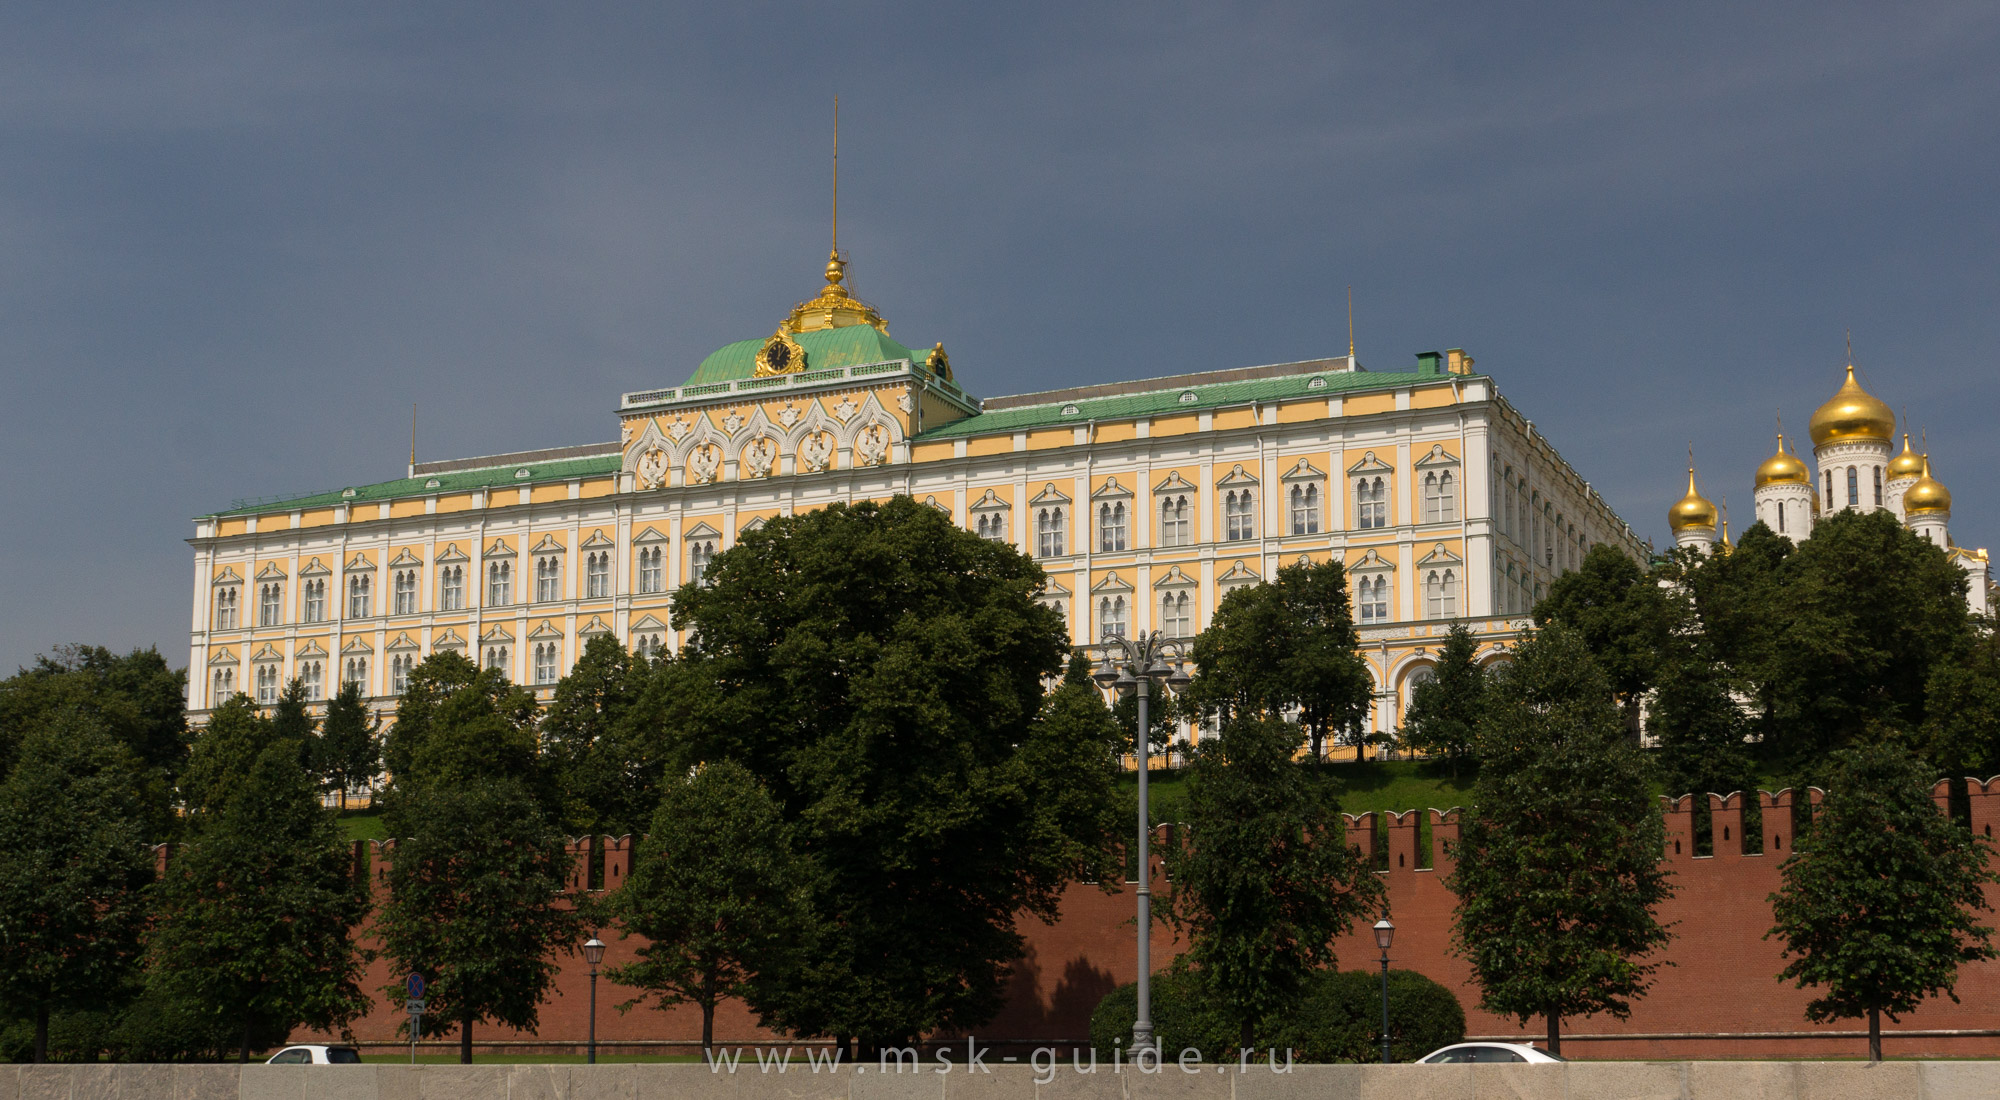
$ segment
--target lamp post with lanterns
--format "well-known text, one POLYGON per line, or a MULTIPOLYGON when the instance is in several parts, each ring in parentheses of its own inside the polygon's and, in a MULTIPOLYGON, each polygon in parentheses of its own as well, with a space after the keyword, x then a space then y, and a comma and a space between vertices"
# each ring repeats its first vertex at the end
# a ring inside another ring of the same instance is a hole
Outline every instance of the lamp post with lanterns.
POLYGON ((1374 936, 1381 953, 1381 997, 1382 1003, 1381 1058, 1383 1065, 1391 1062, 1390 1045, 1389 1000, 1387 980, 1389 961, 1389 952, 1396 929, 1385 914, 1373 927, 1374 936))
POLYGON ((596 1064, 595 1014, 595 989, 599 965, 607 946, 594 935, 583 945, 582 951, 589 968, 589 995, 587 1064, 596 1064))
POLYGON ((1159 631, 1148 631, 1131 640, 1115 634, 1106 636, 1096 648, 1099 664, 1092 677, 1102 688, 1136 692, 1137 726, 1135 745, 1138 790, 1137 835, 1137 997, 1133 1053, 1155 1046, 1150 1008, 1150 899, 1148 774, 1150 750, 1149 700, 1154 682, 1178 689, 1192 681, 1184 667, 1185 648, 1159 631))

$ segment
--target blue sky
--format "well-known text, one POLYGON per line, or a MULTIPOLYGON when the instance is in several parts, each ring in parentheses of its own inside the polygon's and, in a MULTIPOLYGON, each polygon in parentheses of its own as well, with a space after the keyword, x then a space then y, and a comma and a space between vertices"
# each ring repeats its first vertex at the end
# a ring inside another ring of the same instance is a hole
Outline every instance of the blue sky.
POLYGON ((1519 5, 266 4, 13 4, 0 11, 0 499, 0 663, 73 639, 185 655, 193 515, 245 498, 399 477, 416 402, 423 458, 610 439, 618 392, 681 381, 713 347, 764 333, 815 286, 826 248, 830 98, 842 100, 842 236, 855 284, 912 347, 944 341, 962 381, 984 395, 1344 352, 1344 287, 1354 285, 1362 363, 1394 370, 1423 350, 1463 346, 1642 534, 1661 541, 1691 439, 1707 490, 1744 523, 1776 410, 1797 428, 1839 382, 1844 330, 1870 389, 1928 429, 1961 544, 2000 545, 1992 406, 1997 383, 2000 9, 1989 4, 1519 5))

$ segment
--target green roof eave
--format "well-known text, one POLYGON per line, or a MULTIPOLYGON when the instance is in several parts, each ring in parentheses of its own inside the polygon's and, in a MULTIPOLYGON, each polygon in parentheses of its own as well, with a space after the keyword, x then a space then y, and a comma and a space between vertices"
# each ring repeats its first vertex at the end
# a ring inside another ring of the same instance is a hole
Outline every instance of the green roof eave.
POLYGON ((917 442, 1085 423, 1094 420, 1117 420, 1203 410, 1266 401, 1345 394, 1454 380, 1485 378, 1481 375, 1344 371, 1165 389, 1137 394, 1059 402, 985 412, 925 431, 914 437, 917 442))
POLYGON ((623 454, 613 453, 574 459, 499 466, 401 479, 288 498, 242 504, 197 518, 215 518, 306 509, 498 487, 517 487, 578 478, 611 475, 621 470, 623 454), (529 473, 524 477, 518 474, 524 469, 529 473))
MULTIPOLYGON (((907 359, 921 368, 925 358, 870 325, 855 325, 797 333, 792 337, 806 353, 805 371, 907 359)), ((768 341, 768 337, 730 343, 708 355, 684 385, 700 385, 751 378, 755 375, 757 354, 768 341)))

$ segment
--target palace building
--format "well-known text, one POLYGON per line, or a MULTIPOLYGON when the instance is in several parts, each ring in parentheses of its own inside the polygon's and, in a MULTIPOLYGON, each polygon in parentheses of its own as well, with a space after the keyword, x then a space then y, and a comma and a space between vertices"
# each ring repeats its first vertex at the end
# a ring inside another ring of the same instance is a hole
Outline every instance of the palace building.
POLYGON ((1065 615, 1077 643, 1150 629, 1190 637, 1205 626, 1222 596, 1297 561, 1343 561, 1378 692, 1372 728, 1391 730, 1453 620, 1471 623, 1492 657, 1516 639, 1546 587, 1601 542, 1641 558, 1650 550, 1462 351, 1422 354, 1404 371, 1368 371, 1349 355, 981 399, 965 388, 1000 380, 991 366, 963 379, 940 343, 914 349, 893 338, 882 315, 846 290, 844 257, 833 253, 819 295, 794 307, 769 336, 732 343, 707 356, 681 384, 623 394, 616 438, 601 444, 410 464, 405 477, 288 500, 242 505, 196 519, 189 703, 196 717, 236 691, 268 704, 293 676, 321 699, 351 679, 386 712, 419 660, 452 649, 538 689, 551 689, 593 637, 608 634, 642 655, 675 649, 671 596, 744 532, 777 517, 838 502, 911 495, 982 537, 1010 543, 1047 569, 1045 601, 1065 615))
MULTIPOLYGON (((1932 474, 1929 455, 1913 448, 1908 430, 1903 432, 1901 452, 1892 455, 1897 420, 1888 405, 1861 388, 1850 361, 1843 384, 1808 421, 1814 461, 1811 468, 1788 448, 1783 432, 1778 432, 1775 452, 1756 469, 1753 490, 1756 520, 1796 542, 1808 539, 1823 510, 1888 511, 1913 532, 1943 548, 1969 575, 1968 603, 1973 613, 1985 615, 1992 603, 1989 551, 1956 546, 1948 533, 1952 494, 1932 474)), ((1668 510, 1676 545, 1703 553, 1730 548, 1725 517, 1718 537, 1718 508, 1697 489, 1694 469, 1690 463, 1687 493, 1668 510)))

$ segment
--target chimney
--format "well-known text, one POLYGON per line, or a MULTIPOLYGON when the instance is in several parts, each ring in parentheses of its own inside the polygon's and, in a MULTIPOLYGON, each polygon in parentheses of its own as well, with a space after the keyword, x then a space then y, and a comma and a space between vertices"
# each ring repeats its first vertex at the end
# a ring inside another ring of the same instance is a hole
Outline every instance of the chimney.
POLYGON ((1462 349, 1449 349, 1445 352, 1447 372, 1454 374, 1470 374, 1473 363, 1472 358, 1465 355, 1462 349))
POLYGON ((1419 362, 1417 373, 1421 375, 1435 375, 1440 373, 1439 366, 1442 355, 1438 352, 1424 352, 1417 355, 1419 362))

